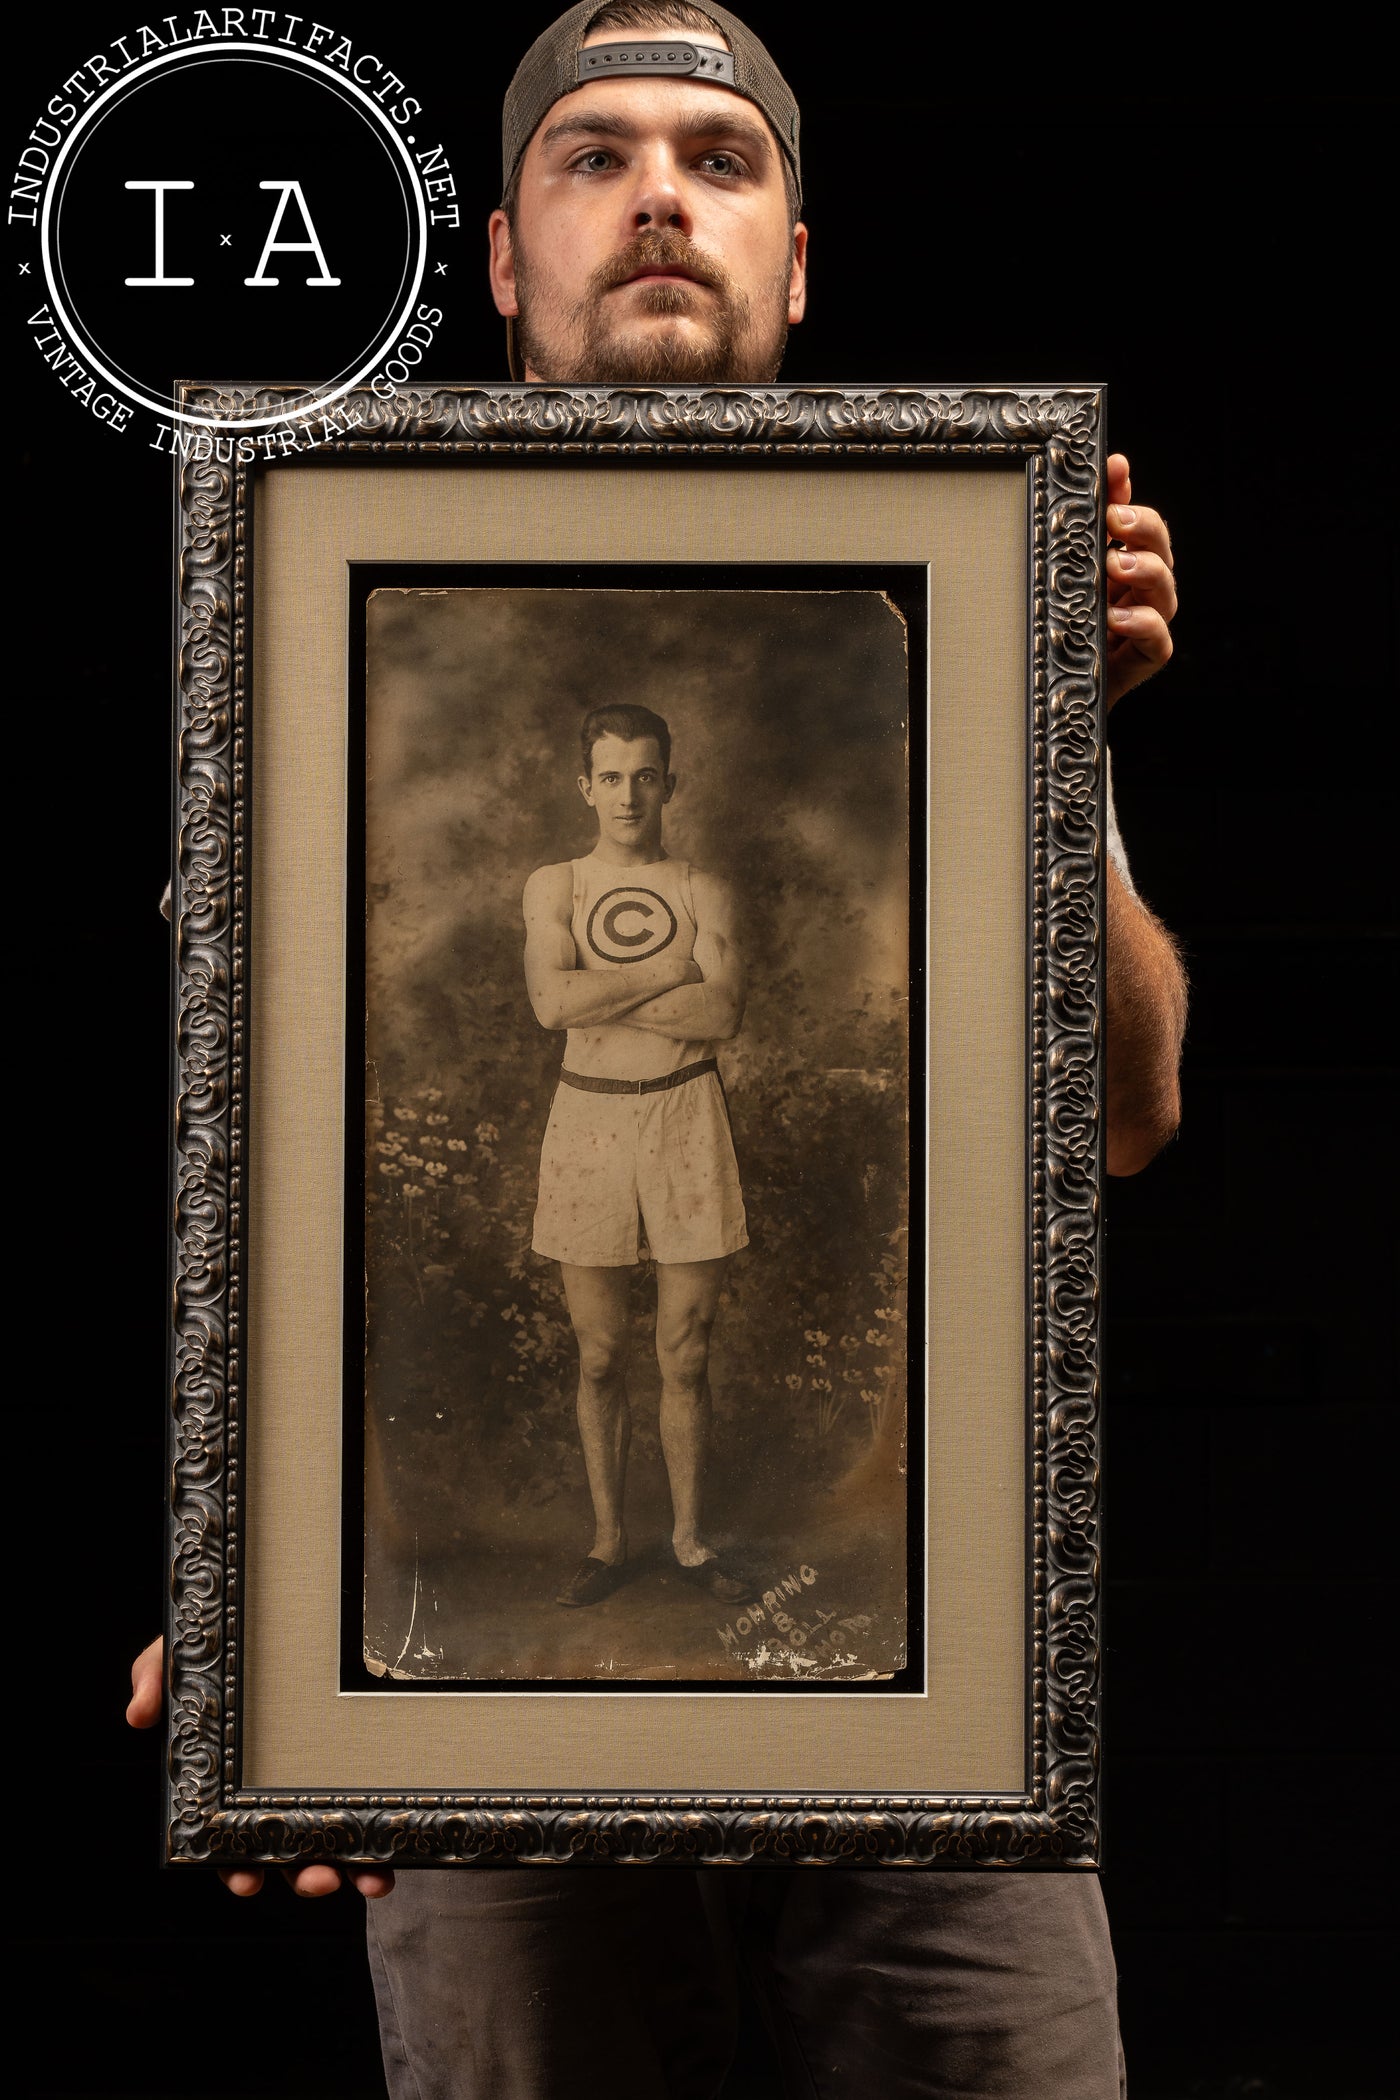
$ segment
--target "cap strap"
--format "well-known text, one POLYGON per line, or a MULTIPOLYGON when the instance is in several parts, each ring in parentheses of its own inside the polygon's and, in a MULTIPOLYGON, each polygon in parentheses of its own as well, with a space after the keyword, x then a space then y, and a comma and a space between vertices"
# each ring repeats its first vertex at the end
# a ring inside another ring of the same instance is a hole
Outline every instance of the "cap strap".
POLYGON ((576 76, 579 83, 605 77, 648 75, 686 76, 732 88, 734 84, 734 54, 728 51, 679 39, 658 43, 648 40, 643 42, 611 43, 585 46, 577 53, 576 76))

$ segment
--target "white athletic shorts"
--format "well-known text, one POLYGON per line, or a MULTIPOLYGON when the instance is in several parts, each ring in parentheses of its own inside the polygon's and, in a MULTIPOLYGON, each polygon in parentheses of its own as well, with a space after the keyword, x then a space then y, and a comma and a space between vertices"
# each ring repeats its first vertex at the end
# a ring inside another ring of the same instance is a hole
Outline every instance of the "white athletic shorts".
POLYGON ((559 1083, 543 1141, 533 1246, 536 1253, 573 1266, 629 1266, 638 1260, 642 1231, 652 1258, 664 1264, 721 1258, 748 1244, 745 1215, 724 1093, 717 1073, 707 1072, 669 1089, 645 1094, 598 1094, 559 1083))

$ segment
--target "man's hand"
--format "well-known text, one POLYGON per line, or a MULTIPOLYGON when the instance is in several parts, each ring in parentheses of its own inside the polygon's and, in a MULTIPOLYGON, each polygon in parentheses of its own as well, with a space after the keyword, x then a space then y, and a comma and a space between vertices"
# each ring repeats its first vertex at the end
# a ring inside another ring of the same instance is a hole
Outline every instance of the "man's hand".
MULTIPOLYGON (((137 1657, 131 1667, 132 1696, 125 1713, 128 1724, 139 1729, 152 1727, 160 1718, 163 1695, 163 1641, 158 1636, 137 1657)), ((320 1861, 297 1868, 282 1868, 283 1876, 298 1896, 317 1897, 332 1894, 342 1885, 342 1870, 320 1861)), ((392 1869, 346 1866, 343 1875, 367 1899, 389 1894, 395 1883, 392 1869)), ((252 1896, 262 1888, 264 1877, 262 1868, 220 1868, 220 1878, 235 1896, 252 1896)))
POLYGON ((622 1018, 621 1025, 679 1040, 721 1041, 735 1038, 742 1024, 745 1001, 745 973, 742 955, 736 937, 733 901, 726 883, 697 869, 692 876, 692 892, 697 918, 693 955, 695 977, 700 980, 652 997, 622 1018))
POLYGON ((145 1729, 155 1725, 160 1716, 163 1693, 163 1638, 157 1637, 137 1657, 131 1667, 132 1695, 124 1714, 129 1726, 139 1729, 145 1729))
POLYGON ((1170 538, 1165 523, 1156 511, 1132 504, 1129 460, 1118 452, 1107 459, 1108 523, 1111 539, 1123 543, 1110 549, 1107 560, 1108 589, 1107 702, 1110 709, 1125 693, 1160 669, 1170 658, 1173 646, 1168 625, 1178 610, 1170 538))
MULTIPOLYGON (((1187 1009, 1187 982, 1177 947, 1164 927, 1123 882, 1111 861, 1107 870, 1106 1092, 1106 1164, 1110 1175, 1130 1175, 1142 1170, 1174 1133, 1180 1120, 1179 1072, 1187 1009)), ((1173 648, 1169 627, 1177 606, 1170 536, 1158 512, 1132 503, 1129 460, 1117 452, 1107 459, 1108 529, 1114 544, 1107 555, 1108 592, 1107 701, 1109 706, 1168 662, 1173 648)))

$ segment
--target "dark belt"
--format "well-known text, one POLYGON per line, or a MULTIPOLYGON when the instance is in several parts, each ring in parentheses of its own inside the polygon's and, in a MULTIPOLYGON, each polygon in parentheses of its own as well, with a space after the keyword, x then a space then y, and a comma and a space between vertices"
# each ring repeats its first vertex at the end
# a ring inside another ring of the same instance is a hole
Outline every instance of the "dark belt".
POLYGON ((684 1066, 669 1074, 635 1081, 578 1074, 562 1068, 559 1074, 560 1082, 580 1090, 601 1094, 638 1095, 669 1090, 704 1074, 717 1071, 717 1059, 709 1058, 684 1066))

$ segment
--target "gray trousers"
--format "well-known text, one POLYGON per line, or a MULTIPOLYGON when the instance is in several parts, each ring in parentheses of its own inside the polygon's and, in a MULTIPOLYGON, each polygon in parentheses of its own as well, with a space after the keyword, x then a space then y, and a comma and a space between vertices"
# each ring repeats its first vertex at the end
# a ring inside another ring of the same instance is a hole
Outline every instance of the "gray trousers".
POLYGON ((1081 1874, 873 1872, 826 1867, 778 1869, 544 1868, 403 1872, 392 1895, 367 1904, 369 1951, 391 2100, 715 2100, 734 2051, 741 1971, 758 1994, 783 2068, 783 2093, 804 2100, 1120 2100, 1124 2090, 1115 2005, 1116 1975, 1098 1880, 1081 1874))

